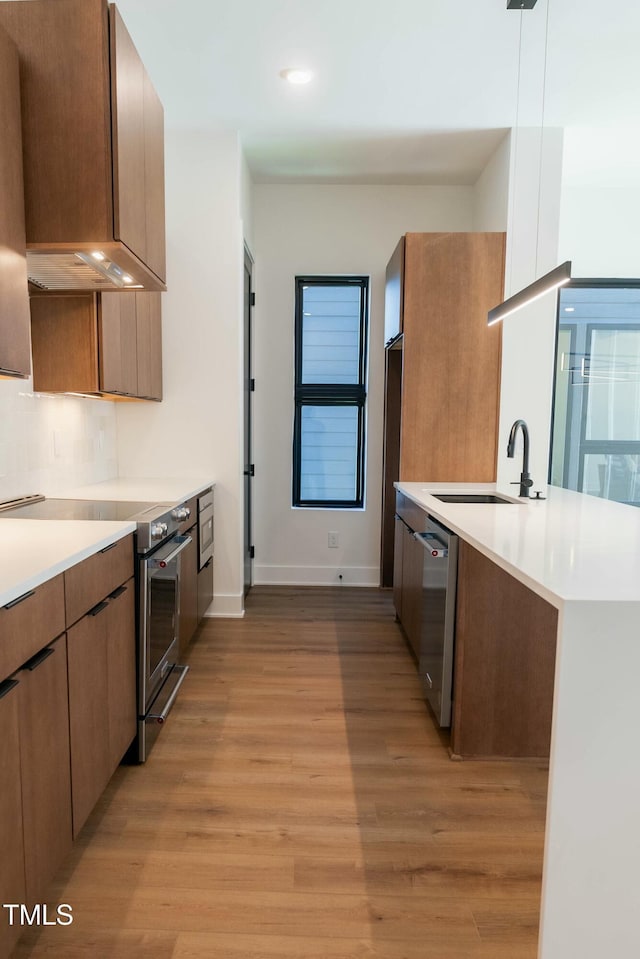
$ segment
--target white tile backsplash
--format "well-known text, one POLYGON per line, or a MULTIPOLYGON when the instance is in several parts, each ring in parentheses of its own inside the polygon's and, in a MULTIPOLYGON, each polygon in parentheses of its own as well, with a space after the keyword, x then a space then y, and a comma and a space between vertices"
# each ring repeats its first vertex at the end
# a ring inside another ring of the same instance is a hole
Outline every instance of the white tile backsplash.
POLYGON ((115 478, 118 472, 117 453, 116 415, 114 402, 80 397, 33 394, 30 380, 0 380, 0 500, 28 493, 59 494, 72 487, 115 478))

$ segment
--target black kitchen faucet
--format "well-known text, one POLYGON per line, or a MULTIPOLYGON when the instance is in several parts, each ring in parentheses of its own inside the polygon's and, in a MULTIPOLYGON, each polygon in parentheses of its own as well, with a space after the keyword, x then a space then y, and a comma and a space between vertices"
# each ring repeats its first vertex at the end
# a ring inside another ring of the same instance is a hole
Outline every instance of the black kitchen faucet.
POLYGON ((529 497, 529 490, 533 485, 533 481, 530 476, 529 469, 529 432, 526 422, 521 419, 517 419, 513 424, 510 431, 507 448, 507 456, 514 459, 515 449, 515 444, 518 428, 522 429, 523 441, 523 465, 520 477, 520 490, 519 495, 522 497, 529 497))

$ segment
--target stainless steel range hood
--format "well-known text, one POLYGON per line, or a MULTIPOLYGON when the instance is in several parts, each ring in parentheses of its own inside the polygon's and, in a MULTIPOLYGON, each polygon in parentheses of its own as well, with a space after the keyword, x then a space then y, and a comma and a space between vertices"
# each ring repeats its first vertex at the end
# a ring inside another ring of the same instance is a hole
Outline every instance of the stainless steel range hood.
POLYGON ((115 242, 104 243, 90 244, 52 244, 44 248, 29 243, 27 250, 27 271, 30 284, 38 290, 74 292, 89 291, 112 291, 129 289, 164 290, 166 286, 123 244, 115 242))

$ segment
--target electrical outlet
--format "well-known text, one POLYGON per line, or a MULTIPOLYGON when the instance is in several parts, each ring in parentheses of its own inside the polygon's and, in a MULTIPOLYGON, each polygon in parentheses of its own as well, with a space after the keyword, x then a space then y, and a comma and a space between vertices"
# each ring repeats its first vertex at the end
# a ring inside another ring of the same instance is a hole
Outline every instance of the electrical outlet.
POLYGON ((328 548, 339 548, 339 533, 336 531, 328 531, 328 548))

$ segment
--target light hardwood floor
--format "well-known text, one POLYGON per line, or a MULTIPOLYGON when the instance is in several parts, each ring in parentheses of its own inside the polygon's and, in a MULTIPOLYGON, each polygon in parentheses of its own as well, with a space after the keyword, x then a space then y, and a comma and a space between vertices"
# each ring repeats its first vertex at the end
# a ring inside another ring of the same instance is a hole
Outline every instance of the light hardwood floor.
POLYGON ((522 763, 453 762, 422 700, 415 668, 394 616, 388 590, 255 588, 249 596, 244 620, 210 620, 199 630, 190 652, 191 671, 170 720, 145 767, 120 768, 88 822, 52 890, 51 902, 72 904, 74 924, 28 931, 14 955, 18 959, 395 959, 535 959, 547 773, 543 767, 522 763))

